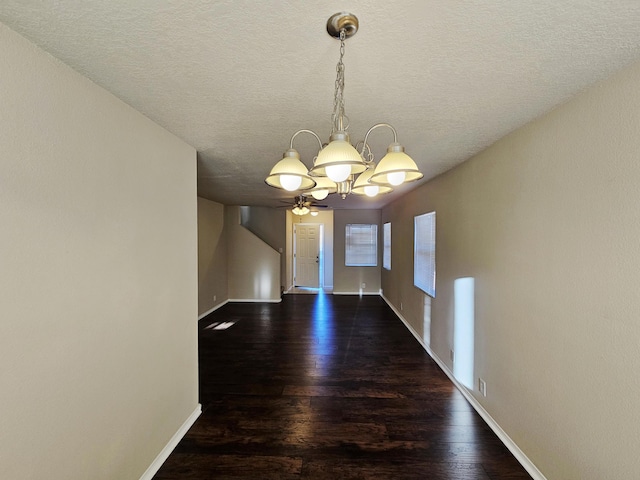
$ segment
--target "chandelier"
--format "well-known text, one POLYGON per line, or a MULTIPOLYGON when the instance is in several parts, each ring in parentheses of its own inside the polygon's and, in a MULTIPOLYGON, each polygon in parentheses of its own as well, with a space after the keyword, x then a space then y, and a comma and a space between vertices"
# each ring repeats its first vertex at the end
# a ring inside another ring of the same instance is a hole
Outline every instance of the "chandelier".
POLYGON ((404 151, 404 147, 398 143, 396 130, 389 123, 379 123, 372 126, 364 136, 364 140, 357 143, 355 147, 351 144, 348 132, 349 118, 345 115, 344 98, 345 70, 343 60, 345 49, 345 40, 356 34, 359 24, 358 19, 353 14, 342 12, 331 16, 327 22, 327 33, 340 40, 340 57, 337 65, 332 120, 332 128, 328 144, 323 145, 319 136, 311 130, 305 129, 299 130, 292 135, 289 148, 284 154, 282 159, 273 167, 265 181, 268 185, 288 191, 305 191, 319 201, 336 192, 344 198, 349 194, 365 195, 370 197, 391 192, 393 187, 423 178, 415 163, 404 151), (393 134, 393 142, 388 146, 386 155, 376 164, 370 147, 367 142, 371 131, 381 127, 389 128, 393 134), (295 137, 304 133, 314 136, 318 140, 319 151, 310 170, 303 163, 298 152, 293 146, 295 137))

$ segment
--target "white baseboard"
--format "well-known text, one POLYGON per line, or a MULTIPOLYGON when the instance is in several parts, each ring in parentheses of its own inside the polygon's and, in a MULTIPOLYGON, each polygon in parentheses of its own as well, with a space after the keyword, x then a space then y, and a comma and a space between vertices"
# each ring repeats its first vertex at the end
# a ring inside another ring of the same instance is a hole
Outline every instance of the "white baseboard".
POLYGON ((228 302, 243 303, 279 303, 282 301, 282 297, 278 299, 229 299, 228 302))
POLYGON ((438 365, 481 417, 483 418, 488 425, 523 467, 530 474, 534 480, 547 480, 546 478, 533 463, 477 400, 467 387, 458 382, 449 368, 431 349, 422 339, 409 323, 385 296, 381 295, 384 300, 387 304, 394 312, 425 350, 438 365))
POLYGON ((360 292, 360 291, 351 292, 347 292, 333 291, 334 296, 335 295, 358 295, 356 296, 363 295, 368 295, 366 296, 373 295, 378 296, 381 294, 377 291, 369 291, 365 292, 365 291, 360 292))
POLYGON ((228 300, 226 300, 221 303, 218 304, 210 309, 204 313, 200 315, 199 314, 198 320, 200 320, 208 315, 214 311, 220 308, 225 305, 230 301, 228 300))
POLYGON ((195 422, 202 412, 202 405, 198 404, 196 408, 177 431, 140 478, 140 480, 152 480, 152 479, 187 432, 195 422))
MULTIPOLYGON (((333 285, 324 285, 317 287, 318 288, 325 291, 326 292, 331 292, 333 289, 333 285)), ((292 290, 298 287, 295 286, 297 285, 292 284, 287 288, 284 289, 283 293, 288 293, 292 290)), ((315 287, 310 287, 313 288, 317 288, 315 287)))

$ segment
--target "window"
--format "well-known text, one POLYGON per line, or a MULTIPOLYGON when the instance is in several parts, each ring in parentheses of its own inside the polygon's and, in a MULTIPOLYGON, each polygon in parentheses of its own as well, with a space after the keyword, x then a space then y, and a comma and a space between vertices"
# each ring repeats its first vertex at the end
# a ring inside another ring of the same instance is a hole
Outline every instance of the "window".
POLYGON ((383 228, 383 268, 388 269, 386 270, 391 270, 391 223, 384 223, 383 228))
POLYGON ((345 266, 377 266, 377 225, 363 224, 346 224, 345 255, 345 266))
POLYGON ((435 297, 435 220, 435 211, 414 217, 414 285, 422 290, 430 296, 435 297))

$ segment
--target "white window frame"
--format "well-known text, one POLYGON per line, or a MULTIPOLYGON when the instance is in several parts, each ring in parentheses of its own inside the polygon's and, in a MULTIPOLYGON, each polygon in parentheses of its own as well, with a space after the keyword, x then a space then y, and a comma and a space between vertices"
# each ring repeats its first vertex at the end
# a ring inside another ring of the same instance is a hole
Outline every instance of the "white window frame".
POLYGON ((436 211, 419 215, 414 217, 414 285, 432 297, 435 297, 436 261, 435 257, 436 239, 436 211))
POLYGON ((383 223, 383 268, 387 270, 391 270, 391 222, 383 223))
POLYGON ((377 266, 377 249, 378 237, 376 224, 347 224, 345 230, 345 266, 377 266), (368 234, 365 230, 369 230, 368 234))

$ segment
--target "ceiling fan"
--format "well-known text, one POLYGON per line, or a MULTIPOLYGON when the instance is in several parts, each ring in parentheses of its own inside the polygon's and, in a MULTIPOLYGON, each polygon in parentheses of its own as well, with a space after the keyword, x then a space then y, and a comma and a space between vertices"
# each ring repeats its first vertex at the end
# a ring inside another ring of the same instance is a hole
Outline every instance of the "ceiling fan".
MULTIPOLYGON (((302 194, 294 197, 294 202, 292 206, 292 212, 297 215, 303 216, 311 212, 313 214, 313 209, 322 208, 328 208, 328 205, 318 204, 314 203, 313 199, 310 199, 303 195, 302 194)), ((281 200, 284 202, 291 204, 287 201, 281 200)))

